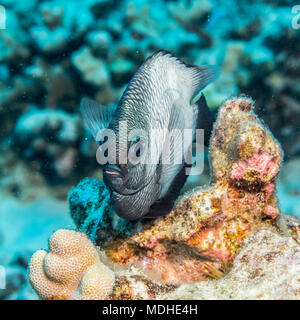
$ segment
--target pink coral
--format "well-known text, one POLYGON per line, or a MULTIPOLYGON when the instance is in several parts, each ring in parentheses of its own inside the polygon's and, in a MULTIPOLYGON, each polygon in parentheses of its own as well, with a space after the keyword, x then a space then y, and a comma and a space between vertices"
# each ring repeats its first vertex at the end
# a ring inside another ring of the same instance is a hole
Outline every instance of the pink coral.
POLYGON ((263 182, 266 181, 266 182, 273 178, 277 175, 279 168, 278 164, 273 160, 272 156, 267 153, 262 151, 261 153, 256 153, 250 158, 246 160, 241 160, 234 164, 232 168, 231 177, 232 180, 238 180, 247 179, 247 175, 253 174, 253 176, 263 182))

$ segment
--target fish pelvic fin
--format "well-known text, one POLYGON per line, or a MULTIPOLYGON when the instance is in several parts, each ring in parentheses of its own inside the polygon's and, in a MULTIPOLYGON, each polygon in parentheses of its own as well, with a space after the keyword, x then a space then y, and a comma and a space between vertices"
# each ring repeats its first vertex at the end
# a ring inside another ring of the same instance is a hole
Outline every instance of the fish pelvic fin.
POLYGON ((215 116, 208 106, 204 94, 201 94, 200 99, 198 100, 196 104, 198 108, 198 117, 197 128, 200 129, 204 129, 204 142, 205 146, 209 146, 210 139, 215 119, 215 116))
POLYGON ((179 197, 182 189, 188 177, 185 173, 185 172, 186 167, 190 167, 192 166, 188 165, 185 164, 182 168, 178 173, 172 182, 166 194, 159 200, 153 204, 150 208, 149 212, 142 218, 154 218, 168 214, 173 208, 176 201, 179 197))
POLYGON ((81 100, 80 105, 80 110, 85 124, 92 134, 95 140, 97 141, 97 135, 100 130, 107 128, 112 119, 116 109, 116 105, 103 106, 97 102, 85 97, 81 100))

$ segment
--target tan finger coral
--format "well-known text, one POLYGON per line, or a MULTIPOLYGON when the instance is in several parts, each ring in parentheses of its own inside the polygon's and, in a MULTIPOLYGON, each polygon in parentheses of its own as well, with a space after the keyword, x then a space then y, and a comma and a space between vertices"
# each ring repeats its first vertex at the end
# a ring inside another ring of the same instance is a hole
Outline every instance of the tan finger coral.
POLYGON ((43 250, 37 251, 33 256, 30 264, 29 275, 30 281, 41 298, 46 299, 105 299, 112 289, 114 282, 114 275, 112 271, 101 262, 97 250, 85 234, 70 230, 63 229, 54 233, 50 239, 49 244, 50 253, 43 250))

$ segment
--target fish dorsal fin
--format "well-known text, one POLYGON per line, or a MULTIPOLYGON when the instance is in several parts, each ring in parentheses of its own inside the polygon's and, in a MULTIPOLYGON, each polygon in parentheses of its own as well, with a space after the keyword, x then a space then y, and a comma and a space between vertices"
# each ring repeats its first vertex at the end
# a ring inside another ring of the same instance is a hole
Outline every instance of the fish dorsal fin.
POLYGON ((166 68, 165 74, 169 74, 171 80, 170 81, 174 86, 174 81, 180 81, 176 84, 181 88, 187 87, 189 92, 188 98, 191 104, 195 104, 199 99, 201 95, 201 90, 205 88, 208 84, 212 82, 218 77, 219 73, 219 68, 216 66, 208 66, 210 65, 199 66, 191 65, 184 62, 178 58, 174 56, 170 52, 163 50, 159 50, 146 60, 144 64, 146 67, 153 65, 159 61, 158 69, 161 69, 162 67, 166 68), (172 64, 177 71, 177 75, 175 77, 172 71, 172 64))
POLYGON ((104 129, 108 127, 108 126, 111 121, 117 107, 113 105, 107 107, 103 106, 97 102, 92 100, 88 98, 82 98, 80 105, 80 109, 84 122, 92 134, 95 140, 97 140, 97 135, 99 131, 104 129))

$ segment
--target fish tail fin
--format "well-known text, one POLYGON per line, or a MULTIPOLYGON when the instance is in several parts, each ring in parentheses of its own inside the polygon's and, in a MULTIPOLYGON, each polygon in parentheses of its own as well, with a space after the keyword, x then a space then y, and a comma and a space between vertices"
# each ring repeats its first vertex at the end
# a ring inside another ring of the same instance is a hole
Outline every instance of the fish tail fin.
POLYGON ((201 96, 201 90, 205 88, 208 84, 212 82, 218 77, 219 73, 219 68, 216 66, 190 66, 189 70, 192 81, 192 86, 193 92, 191 100, 191 104, 195 104, 200 98, 201 96))
POLYGON ((80 103, 80 110, 85 124, 88 128, 92 134, 95 140, 97 141, 97 135, 100 130, 107 128, 117 108, 113 105, 107 107, 103 106, 97 102, 92 100, 88 98, 83 98, 80 103))
POLYGON ((196 103, 198 107, 198 119, 197 128, 205 129, 204 130, 204 144, 209 147, 209 143, 214 122, 215 121, 215 117, 213 113, 209 108, 206 101, 204 94, 201 94, 201 95, 199 99, 196 103))

